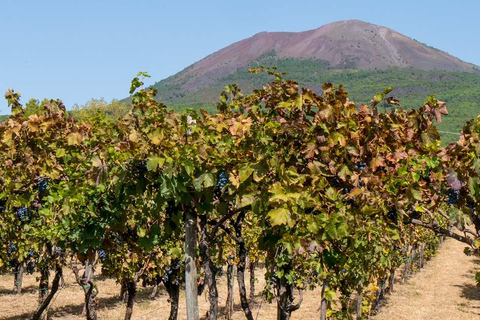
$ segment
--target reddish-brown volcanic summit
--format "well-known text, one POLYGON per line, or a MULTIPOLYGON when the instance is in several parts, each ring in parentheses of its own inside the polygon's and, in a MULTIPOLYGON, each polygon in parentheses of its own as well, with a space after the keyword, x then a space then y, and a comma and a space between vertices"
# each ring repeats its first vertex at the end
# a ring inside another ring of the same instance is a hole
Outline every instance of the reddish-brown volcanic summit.
POLYGON ((175 76, 175 81, 187 80, 183 87, 188 90, 193 90, 210 85, 217 79, 237 71, 237 69, 246 67, 249 63, 265 54, 274 51, 277 58, 315 59, 327 61, 332 68, 385 69, 389 67, 412 68, 427 70, 437 69, 444 70, 472 71, 473 65, 462 61, 444 52, 427 46, 388 28, 356 20, 350 20, 328 24, 317 29, 303 32, 261 32, 252 37, 235 43, 212 54, 194 64, 175 76))

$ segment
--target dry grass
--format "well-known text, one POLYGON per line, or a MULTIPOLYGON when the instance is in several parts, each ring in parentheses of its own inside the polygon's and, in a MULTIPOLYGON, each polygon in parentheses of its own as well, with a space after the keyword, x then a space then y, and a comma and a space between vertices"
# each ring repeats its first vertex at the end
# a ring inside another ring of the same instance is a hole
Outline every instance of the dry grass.
MULTIPOLYGON (((16 320, 21 319, 28 319, 33 313, 37 305, 37 290, 36 275, 25 275, 23 286, 23 294, 19 296, 10 294, 13 284, 13 275, 1 275, 0 280, 0 302, 1 310, 0 319, 16 320)), ((74 275, 69 269, 65 269, 65 281, 66 285, 64 289, 60 289, 50 307, 49 316, 53 319, 85 319, 81 315, 83 307, 83 292, 74 279, 74 275)), ((123 319, 125 310, 125 304, 118 301, 120 286, 112 279, 101 277, 96 282, 99 292, 97 297, 99 318, 107 320, 123 319)), ((170 311, 170 305, 168 301, 168 295, 163 289, 154 301, 149 298, 152 288, 139 288, 134 308, 133 319, 167 319, 170 311)), ((260 270, 256 270, 258 281, 256 285, 257 302, 251 305, 254 315, 258 319, 276 319, 276 307, 275 303, 270 304, 262 299, 260 293, 264 283, 260 270)), ((293 319, 310 319, 317 318, 319 304, 318 297, 320 292, 309 292, 305 295, 301 309, 294 313, 293 319)), ((227 292, 226 276, 222 276, 218 280, 220 314, 223 315, 227 292)), ((235 281, 235 290, 234 319, 245 319, 240 303, 237 286, 235 281)), ((205 320, 208 309, 207 290, 199 298, 200 317, 205 320)), ((179 313, 178 319, 186 319, 185 308, 185 294, 181 290, 179 313)), ((247 280, 247 292, 249 292, 249 284, 247 280)))
POLYGON ((447 239, 441 246, 437 256, 427 263, 426 267, 416 274, 403 285, 397 285, 393 294, 387 297, 386 303, 377 316, 372 317, 372 320, 431 320, 435 319, 442 320, 461 320, 480 319, 480 289, 476 286, 474 278, 476 272, 480 271, 480 259, 476 257, 468 257, 462 252, 465 245, 455 240, 447 239))
MULTIPOLYGON (((385 305, 373 320, 396 319, 394 320, 438 319, 447 320, 480 319, 480 293, 474 282, 474 273, 480 270, 480 259, 463 255, 463 245, 453 240, 447 240, 441 247, 437 256, 427 264, 426 268, 415 275, 404 285, 396 285, 394 293, 388 297, 385 305)), ((17 296, 10 294, 13 284, 13 276, 3 274, 0 278, 0 319, 18 320, 30 318, 37 305, 37 285, 35 275, 24 276, 23 295, 17 296)), ((73 273, 66 268, 65 273, 66 287, 58 292, 49 310, 50 319, 83 319, 82 314, 84 293, 74 281, 73 273)), ((97 281, 99 292, 97 299, 99 306, 99 319, 123 319, 126 304, 118 302, 120 287, 114 280, 101 277, 97 281)), ((163 289, 155 300, 148 299, 152 288, 140 288, 134 309, 133 319, 168 319, 169 309, 168 296, 163 289)), ((292 314, 292 319, 318 319, 319 290, 305 292, 301 308, 292 314)), ((254 316, 260 320, 276 319, 276 305, 263 301, 259 293, 263 285, 262 276, 259 269, 256 276, 260 278, 256 285, 257 293, 257 302, 252 305, 254 316)), ((226 296, 226 277, 222 276, 218 282, 220 307, 221 315, 224 311, 226 296)), ((234 319, 244 319, 237 291, 235 291, 234 319)), ((199 298, 200 315, 204 320, 208 307, 206 292, 199 298)), ((179 319, 185 319, 185 295, 181 291, 179 314, 179 319)))

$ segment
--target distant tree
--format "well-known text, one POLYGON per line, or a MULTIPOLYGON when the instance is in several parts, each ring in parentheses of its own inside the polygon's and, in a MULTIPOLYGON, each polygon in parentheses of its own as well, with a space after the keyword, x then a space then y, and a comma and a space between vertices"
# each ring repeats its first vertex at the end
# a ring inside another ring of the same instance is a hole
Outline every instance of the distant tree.
POLYGON ((30 115, 37 114, 41 114, 42 110, 43 112, 42 106, 44 101, 43 100, 41 104, 39 100, 32 98, 25 104, 25 116, 27 119, 30 115))
POLYGON ((93 116, 96 112, 101 112, 107 115, 110 120, 116 120, 124 116, 128 112, 128 108, 127 104, 119 101, 120 100, 113 99, 110 103, 106 102, 104 98, 98 99, 92 99, 88 101, 83 105, 75 104, 72 113, 76 118, 82 119, 87 118, 93 116))

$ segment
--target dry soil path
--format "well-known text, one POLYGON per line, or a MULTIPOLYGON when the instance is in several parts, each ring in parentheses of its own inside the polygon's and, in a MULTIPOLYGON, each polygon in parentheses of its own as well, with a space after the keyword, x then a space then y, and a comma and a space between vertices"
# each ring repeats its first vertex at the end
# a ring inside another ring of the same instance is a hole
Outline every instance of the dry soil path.
MULTIPOLYGON (((474 273, 480 271, 480 258, 468 257, 463 254, 464 245, 454 240, 448 240, 441 245, 436 257, 427 263, 426 267, 414 276, 403 285, 396 284, 394 294, 387 296, 386 304, 372 320, 425 320, 436 319, 447 320, 480 319, 480 289, 475 286, 474 273)), ((24 294, 16 296, 10 294, 13 281, 12 275, 0 275, 0 320, 22 320, 30 317, 37 305, 36 275, 29 275, 24 278, 24 294)), ((80 320, 85 318, 81 316, 83 306, 84 293, 75 282, 72 272, 65 270, 66 288, 59 291, 52 303, 50 314, 53 320, 80 320)), ((112 279, 99 277, 97 284, 100 291, 98 296, 99 308, 99 320, 115 320, 124 318, 125 305, 118 302, 119 285, 112 279)), ((148 298, 152 288, 140 288, 133 314, 133 320, 146 320, 167 319, 169 310, 168 296, 164 291, 155 301, 148 298)), ((319 290, 306 292, 301 308, 292 314, 292 320, 302 320, 319 319, 319 290)), ((256 320, 276 320, 276 305, 261 301, 260 292, 264 282, 258 269, 257 303, 252 306, 256 320)), ((220 310, 224 309, 226 294, 225 275, 219 279, 219 292, 220 310)), ((234 320, 245 319, 240 304, 237 292, 235 292, 234 320)), ((208 306, 205 292, 199 299, 200 314, 204 320, 208 306)), ((185 300, 182 293, 178 320, 185 319, 185 300)))
POLYGON ((463 252, 465 245, 455 240, 447 239, 440 247, 437 256, 427 263, 426 267, 412 277, 403 285, 396 285, 394 293, 387 297, 386 303, 377 316, 372 317, 372 320, 429 320, 433 319, 450 320, 461 320, 480 319, 480 290, 476 285, 474 278, 476 272, 480 272, 480 259, 476 257, 468 257, 463 252))

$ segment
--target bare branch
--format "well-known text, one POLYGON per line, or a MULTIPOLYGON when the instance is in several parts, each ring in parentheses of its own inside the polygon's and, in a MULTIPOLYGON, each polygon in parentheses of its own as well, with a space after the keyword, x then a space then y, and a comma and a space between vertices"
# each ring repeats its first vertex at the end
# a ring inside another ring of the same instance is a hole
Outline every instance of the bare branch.
POLYGON ((297 304, 291 305, 288 307, 288 310, 292 312, 298 310, 300 308, 301 304, 303 301, 303 291, 302 289, 298 289, 299 293, 299 302, 298 300, 297 304))
POLYGON ((448 222, 450 219, 450 217, 444 212, 442 211, 444 210, 439 209, 438 211, 448 222))
POLYGON ((435 223, 426 223, 417 219, 412 219, 412 223, 434 231, 455 239, 461 242, 465 243, 469 245, 473 248, 476 249, 474 242, 474 240, 468 237, 457 234, 449 230, 443 228, 439 226, 435 223))
POLYGON ((220 225, 220 228, 226 232, 224 233, 227 233, 237 244, 242 241, 241 240, 241 239, 233 234, 226 226, 222 225, 220 225))
POLYGON ((143 274, 147 268, 149 264, 150 258, 151 257, 148 257, 145 263, 141 269, 136 273, 133 280, 135 283, 139 281, 138 280, 143 274))
POLYGON ((232 210, 231 210, 219 220, 212 230, 212 231, 210 234, 211 237, 214 237, 220 226, 221 225, 236 214, 242 211, 243 210, 247 210, 251 209, 251 205, 249 205, 244 207, 232 210))

